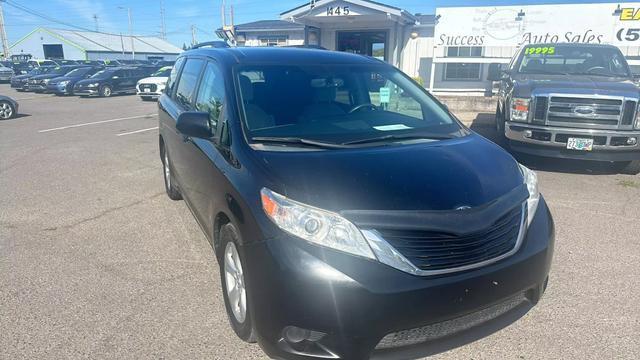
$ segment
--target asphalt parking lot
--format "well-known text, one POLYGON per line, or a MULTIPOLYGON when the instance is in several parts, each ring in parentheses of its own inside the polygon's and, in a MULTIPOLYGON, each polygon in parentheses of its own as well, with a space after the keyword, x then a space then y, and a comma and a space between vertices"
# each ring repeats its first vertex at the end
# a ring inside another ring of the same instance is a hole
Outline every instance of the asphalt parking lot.
MULTIPOLYGON (((237 339, 227 323, 217 265, 211 249, 183 202, 174 202, 165 197, 158 153, 156 104, 131 96, 87 99, 15 92, 1 83, 0 92, 19 101, 21 117, 0 122, 0 359, 75 358, 261 359, 265 357, 257 345, 246 344, 237 339)), ((548 290, 539 304, 515 323, 487 337, 434 356, 439 359, 637 359, 640 348, 640 176, 619 175, 608 165, 575 162, 521 159, 539 173, 541 189, 556 220, 556 250, 548 290)), ((472 127, 486 136, 495 137, 490 127, 481 124, 482 114, 472 127)))

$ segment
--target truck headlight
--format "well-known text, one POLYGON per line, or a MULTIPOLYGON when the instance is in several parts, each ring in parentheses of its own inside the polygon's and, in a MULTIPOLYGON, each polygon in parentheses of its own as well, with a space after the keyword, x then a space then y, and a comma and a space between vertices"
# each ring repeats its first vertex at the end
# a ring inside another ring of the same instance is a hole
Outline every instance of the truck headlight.
POLYGON ((634 129, 636 129, 640 130, 640 105, 639 105, 636 111, 636 116, 634 125, 634 129))
POLYGON ((528 211, 528 220, 527 224, 530 225, 532 221, 536 211, 539 203, 540 197, 537 174, 523 165, 519 164, 523 177, 529 193, 529 198, 527 199, 528 211))
POLYGON ((336 213, 309 206, 287 198, 264 187, 261 191, 261 200, 263 209, 266 214, 278 227, 286 232, 309 242, 322 246, 371 259, 376 259, 365 237, 356 226, 336 213))
POLYGON ((529 114, 530 99, 520 98, 512 98, 510 104, 510 120, 520 122, 527 122, 529 114))

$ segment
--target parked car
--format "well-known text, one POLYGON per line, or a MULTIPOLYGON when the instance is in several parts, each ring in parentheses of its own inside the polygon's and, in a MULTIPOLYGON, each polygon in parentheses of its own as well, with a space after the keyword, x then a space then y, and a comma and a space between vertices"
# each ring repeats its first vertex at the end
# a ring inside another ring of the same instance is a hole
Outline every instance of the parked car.
POLYGON ((10 82, 12 76, 15 74, 13 68, 9 66, 5 66, 4 62, 0 65, 0 81, 5 82, 10 82))
POLYGON ((144 101, 156 99, 163 93, 167 80, 172 68, 170 65, 165 67, 161 68, 149 77, 144 78, 138 81, 136 86, 137 90, 137 93, 141 98, 144 101))
POLYGON ((43 74, 34 76, 29 79, 23 88, 26 91, 32 91, 38 93, 46 92, 48 83, 53 79, 63 76, 71 71, 79 68, 79 65, 64 65, 62 66, 55 66, 50 70, 43 74))
POLYGON ((47 59, 32 59, 27 61, 30 65, 34 67, 49 66, 59 66, 60 64, 55 61, 47 59))
POLYGON ((496 129, 504 135, 513 151, 548 157, 595 160, 620 163, 626 172, 634 174, 640 173, 640 113, 637 108, 640 101, 640 89, 635 83, 625 58, 617 47, 608 45, 582 44, 532 44, 524 47, 517 53, 508 68, 501 70, 498 65, 491 65, 490 79, 500 81, 499 97, 496 114, 496 129))
POLYGON ((21 75, 16 75, 11 78, 11 88, 15 88, 18 91, 24 91, 29 79, 35 76, 45 74, 57 66, 43 66, 41 67, 36 67, 31 69, 27 74, 21 75))
POLYGON ((546 204, 538 190, 536 173, 519 164, 505 150, 463 126, 441 103, 399 70, 374 58, 338 52, 285 48, 231 48, 187 50, 178 58, 159 102, 159 145, 166 191, 171 200, 184 198, 215 251, 220 268, 222 291, 231 327, 243 341, 257 341, 270 357, 285 359, 364 359, 377 349, 394 349, 456 334, 525 304, 536 304, 547 284, 554 243, 554 225, 546 204))
POLYGON ((136 85, 139 80, 149 75, 148 69, 142 69, 135 67, 109 67, 96 73, 88 79, 81 80, 76 83, 73 90, 75 95, 86 96, 95 96, 108 97, 114 94, 122 94, 126 93, 131 94, 136 94, 136 85))
POLYGON ((72 95, 74 94, 73 90, 76 83, 81 80, 89 78, 96 73, 104 69, 102 66, 83 66, 75 69, 62 76, 50 80, 47 85, 47 91, 58 95, 72 95))
POLYGON ((14 100, 6 96, 0 95, 0 119, 3 120, 10 119, 17 115, 18 111, 18 103, 14 100))
POLYGON ((26 74, 33 69, 33 66, 26 62, 12 61, 10 66, 6 66, 11 68, 14 70, 14 74, 18 75, 22 75, 26 74))

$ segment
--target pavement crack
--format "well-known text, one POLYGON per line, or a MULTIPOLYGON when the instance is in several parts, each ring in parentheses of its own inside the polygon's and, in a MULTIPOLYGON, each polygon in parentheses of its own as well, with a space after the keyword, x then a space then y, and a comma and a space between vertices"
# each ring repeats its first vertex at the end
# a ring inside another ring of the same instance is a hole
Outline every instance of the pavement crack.
MULTIPOLYGON (((67 230, 92 221, 96 220, 112 213, 138 205, 144 202, 158 197, 164 194, 164 192, 160 192, 152 195, 146 198, 142 199, 123 205, 110 208, 103 211, 93 216, 82 219, 71 224, 60 226, 56 228, 58 229, 65 229, 67 230)), ((43 230, 51 231, 55 229, 55 227, 50 227, 43 230)))

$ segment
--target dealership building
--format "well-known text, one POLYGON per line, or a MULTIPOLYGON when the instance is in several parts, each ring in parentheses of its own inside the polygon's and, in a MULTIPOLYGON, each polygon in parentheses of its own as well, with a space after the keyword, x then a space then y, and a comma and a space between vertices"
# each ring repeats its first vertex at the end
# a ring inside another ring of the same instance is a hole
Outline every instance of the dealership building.
POLYGON ((473 7, 451 7, 437 8, 434 14, 423 14, 368 0, 315 0, 281 13, 279 19, 258 21, 234 26, 232 31, 225 32, 227 38, 239 46, 279 46, 306 45, 373 56, 396 66, 412 77, 421 79, 425 87, 435 93, 450 94, 483 95, 492 92, 493 83, 487 80, 489 63, 508 63, 519 48, 527 44, 541 42, 550 43, 575 42, 612 44, 619 47, 632 66, 640 66, 640 3, 574 4, 473 7))

